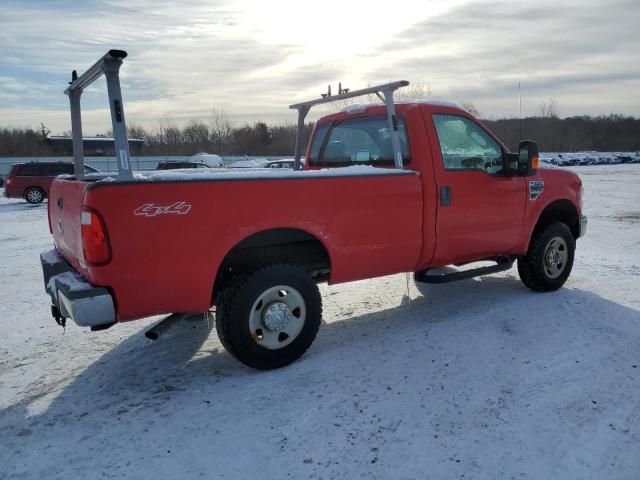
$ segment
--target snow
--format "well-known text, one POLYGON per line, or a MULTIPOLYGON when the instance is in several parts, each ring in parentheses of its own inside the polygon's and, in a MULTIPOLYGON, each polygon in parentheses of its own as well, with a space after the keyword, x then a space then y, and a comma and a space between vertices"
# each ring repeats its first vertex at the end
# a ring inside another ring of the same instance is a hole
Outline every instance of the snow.
MULTIPOLYGON (((423 99, 425 100, 400 101, 394 102, 397 104, 413 103, 418 104, 422 104, 434 106, 440 106, 456 108, 461 108, 459 104, 455 102, 451 101, 441 100, 431 100, 423 99)), ((384 103, 356 103, 354 104, 348 105, 341 110, 341 112, 352 113, 356 113, 364 111, 372 107, 377 107, 384 106, 384 103)))
POLYGON ((589 226, 587 237, 579 240, 574 270, 564 289, 548 294, 533 294, 518 281, 516 269, 496 275, 444 285, 417 285, 400 275, 322 288, 325 321, 313 346, 301 360, 284 369, 262 373, 245 368, 226 353, 205 318, 194 316, 156 342, 147 340, 142 332, 160 317, 123 324, 96 334, 69 324, 64 335, 50 316, 48 298, 43 288, 39 253, 51 249, 45 206, 0 198, 0 301, 3 307, 0 325, 0 475, 3 479, 168 478, 366 479, 493 478, 633 479, 640 470, 640 243, 640 165, 573 167, 583 178, 589 226))
POLYGON ((52 265, 53 265, 63 260, 63 257, 54 249, 49 250, 40 254, 41 260, 47 264, 52 265))
POLYGON ((215 154, 211 154, 204 152, 191 156, 188 160, 196 162, 201 162, 210 167, 220 167, 224 166, 223 159, 221 156, 215 154))
POLYGON ((91 284, 81 277, 73 272, 65 272, 52 276, 49 280, 47 284, 49 291, 53 292, 57 291, 56 284, 56 280, 67 287, 69 292, 76 292, 89 290, 92 288, 91 284))
POLYGON ((629 163, 640 163, 640 152, 578 152, 562 153, 547 152, 539 154, 542 162, 563 166, 586 165, 612 164, 629 163))
POLYGON ((229 167, 234 168, 258 168, 262 167, 267 160, 265 159, 250 159, 248 160, 238 160, 230 164, 229 167))
MULTIPOLYGON (((412 171, 387 168, 378 168, 367 165, 352 166, 317 170, 295 171, 291 169, 243 168, 192 169, 181 169, 145 172, 135 172, 134 180, 168 181, 203 180, 221 180, 226 179, 241 180, 305 178, 330 177, 335 177, 397 175, 403 175, 416 174, 412 171)), ((102 181, 115 181, 111 176, 102 181)))

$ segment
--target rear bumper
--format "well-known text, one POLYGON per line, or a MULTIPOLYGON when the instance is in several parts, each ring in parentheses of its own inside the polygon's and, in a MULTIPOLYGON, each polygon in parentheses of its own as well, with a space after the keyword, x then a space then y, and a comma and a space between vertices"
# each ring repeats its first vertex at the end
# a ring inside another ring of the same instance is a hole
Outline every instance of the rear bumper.
POLYGON ((112 324, 116 322, 116 313, 112 296, 106 288, 93 286, 80 276, 55 249, 41 253, 40 257, 44 278, 45 289, 51 298, 53 305, 57 307, 62 317, 72 319, 79 327, 94 327, 112 324))
POLYGON ((586 216, 581 216, 580 221, 580 226, 579 237, 577 238, 580 238, 586 235, 587 230, 588 220, 586 216))

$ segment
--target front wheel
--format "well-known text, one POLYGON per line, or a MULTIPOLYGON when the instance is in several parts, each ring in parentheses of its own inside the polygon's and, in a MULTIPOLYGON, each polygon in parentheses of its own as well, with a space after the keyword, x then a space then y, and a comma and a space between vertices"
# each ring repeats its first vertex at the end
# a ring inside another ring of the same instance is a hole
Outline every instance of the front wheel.
POLYGON ((248 277, 237 279, 224 289, 217 306, 216 327, 220 340, 229 353, 248 366, 263 370, 283 367, 293 362, 303 355, 315 339, 321 322, 322 308, 321 297, 317 286, 305 271, 292 265, 272 265, 257 271, 248 277))
POLYGON ((569 228, 565 224, 557 222, 550 225, 545 229, 533 234, 527 254, 518 259, 518 270, 520 278, 526 286, 535 291, 552 291, 561 288, 569 277, 573 266, 575 247, 575 240, 569 228))

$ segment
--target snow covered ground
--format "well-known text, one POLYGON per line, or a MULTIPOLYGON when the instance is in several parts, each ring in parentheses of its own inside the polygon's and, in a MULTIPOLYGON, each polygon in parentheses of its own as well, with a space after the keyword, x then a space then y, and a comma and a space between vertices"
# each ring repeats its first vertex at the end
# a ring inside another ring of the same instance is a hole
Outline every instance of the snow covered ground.
POLYGON ((564 152, 560 153, 554 152, 544 152, 540 153, 540 160, 543 162, 563 166, 615 164, 626 163, 640 163, 640 152, 603 152, 588 151, 584 152, 572 152, 568 153, 564 152))
POLYGON ((285 369, 268 372, 251 371, 229 357, 204 319, 190 319, 154 344, 141 333, 154 319, 133 322, 94 334, 69 324, 65 334, 51 320, 37 254, 50 247, 45 205, 37 206, 2 198, 0 206, 0 479, 66 479, 113 478, 337 479, 512 478, 638 479, 640 462, 640 165, 576 167, 584 182, 589 226, 587 237, 579 240, 574 272, 564 290, 547 294, 533 294, 519 282, 515 269, 502 274, 440 286, 411 285, 409 298, 404 274, 324 288, 325 322, 314 345, 300 361, 285 369))

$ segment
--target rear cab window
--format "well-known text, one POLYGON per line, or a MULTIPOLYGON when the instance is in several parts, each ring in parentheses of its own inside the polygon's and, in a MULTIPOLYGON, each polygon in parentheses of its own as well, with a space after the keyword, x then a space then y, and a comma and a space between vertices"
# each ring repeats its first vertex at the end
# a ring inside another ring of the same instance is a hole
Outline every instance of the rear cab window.
MULTIPOLYGON (((391 139, 391 131, 386 115, 371 116, 350 118, 322 124, 317 127, 311 146, 308 164, 313 167, 331 167, 357 165, 394 166, 393 149, 391 139)), ((410 154, 404 118, 398 117, 398 132, 404 165, 410 164, 410 154)))

